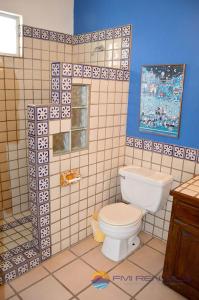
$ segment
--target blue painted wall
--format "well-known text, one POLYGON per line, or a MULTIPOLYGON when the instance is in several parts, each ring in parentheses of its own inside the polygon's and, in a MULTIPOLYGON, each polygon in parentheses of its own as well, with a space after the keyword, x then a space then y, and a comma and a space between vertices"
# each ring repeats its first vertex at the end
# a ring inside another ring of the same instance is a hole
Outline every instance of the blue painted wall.
POLYGON ((130 87, 128 114, 127 136, 128 135, 151 139, 157 141, 192 147, 199 148, 199 0, 94 0, 75 0, 74 16, 75 18, 75 34, 98 30, 105 28, 114 27, 129 23, 133 25, 133 40, 130 87), (186 69, 183 100, 181 126, 180 135, 178 139, 141 133, 138 129, 139 108, 140 98, 140 73, 141 65, 146 64, 177 64, 179 63, 186 63, 186 69))

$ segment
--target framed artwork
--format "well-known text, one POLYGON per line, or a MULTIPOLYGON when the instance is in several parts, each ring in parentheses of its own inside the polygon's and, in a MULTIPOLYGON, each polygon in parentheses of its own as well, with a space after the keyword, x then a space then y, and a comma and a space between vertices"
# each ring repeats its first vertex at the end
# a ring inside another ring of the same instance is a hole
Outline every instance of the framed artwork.
POLYGON ((178 64, 174 65, 146 65, 142 66, 141 73, 141 88, 140 111, 139 130, 160 135, 164 135, 177 138, 179 135, 180 123, 182 100, 183 88, 184 80, 185 64, 178 64))

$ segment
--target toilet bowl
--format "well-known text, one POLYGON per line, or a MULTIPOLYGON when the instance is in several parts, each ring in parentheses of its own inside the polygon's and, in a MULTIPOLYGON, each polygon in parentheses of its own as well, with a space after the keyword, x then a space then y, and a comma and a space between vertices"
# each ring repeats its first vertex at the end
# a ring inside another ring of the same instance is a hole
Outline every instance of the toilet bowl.
POLYGON ((122 203, 116 203, 109 205, 102 208, 99 214, 99 224, 100 228, 105 235, 105 239, 102 248, 102 253, 108 258, 114 261, 119 261, 125 258, 126 256, 139 247, 140 243, 139 237, 137 236, 141 229, 142 223, 142 218, 144 214, 144 211, 131 205, 126 204, 122 203))
POLYGON ((119 261, 125 258, 139 247, 140 241, 138 235, 142 227, 142 217, 148 212, 155 213, 163 207, 168 197, 172 182, 172 176, 166 174, 136 166, 127 166, 119 169, 119 171, 121 186, 122 199, 129 204, 122 203, 124 202, 110 204, 102 208, 99 213, 99 225, 101 230, 105 235, 105 239, 102 248, 102 253, 108 258, 114 261, 119 261))

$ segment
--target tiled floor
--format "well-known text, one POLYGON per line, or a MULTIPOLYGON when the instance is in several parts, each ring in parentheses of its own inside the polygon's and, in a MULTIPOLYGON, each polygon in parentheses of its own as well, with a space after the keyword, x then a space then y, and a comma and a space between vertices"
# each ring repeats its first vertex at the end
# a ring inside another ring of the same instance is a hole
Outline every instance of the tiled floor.
POLYGON ((50 259, 38 267, 6 285, 0 287, 0 300, 57 300, 94 300, 145 300, 149 299, 154 300, 181 300, 186 299, 161 283, 161 275, 163 266, 165 249, 165 243, 150 236, 144 233, 141 233, 142 246, 134 253, 120 263, 116 263, 109 260, 102 255, 100 250, 101 246, 90 237, 75 245, 70 250, 66 250, 50 259), (97 270, 108 272, 111 281, 107 287, 103 289, 98 289, 92 286, 91 281, 93 273, 97 270))
POLYGON ((30 215, 30 211, 26 211, 21 213, 20 213, 10 216, 5 217, 4 219, 0 219, 0 254, 1 254, 16 247, 32 240, 33 239, 32 234, 32 224, 30 220, 29 222, 30 215), (1 229, 3 228, 1 227, 5 225, 10 225, 5 229, 1 229), (21 220, 27 218, 27 222, 23 221, 22 223, 21 220))

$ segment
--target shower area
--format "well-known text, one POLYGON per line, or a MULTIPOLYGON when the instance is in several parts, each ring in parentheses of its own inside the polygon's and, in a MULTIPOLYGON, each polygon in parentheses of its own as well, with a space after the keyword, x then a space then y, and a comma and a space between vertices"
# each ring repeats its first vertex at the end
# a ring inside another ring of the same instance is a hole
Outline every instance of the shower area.
POLYGON ((23 25, 22 35, 23 45, 23 57, 5 56, 0 56, 0 284, 16 278, 54 254, 77 242, 91 233, 89 218, 95 209, 107 204, 107 201, 116 201, 120 196, 117 177, 117 167, 124 164, 125 133, 131 44, 131 26, 127 25, 116 28, 78 35, 65 34, 23 25), (82 176, 81 182, 64 189, 59 185, 60 172, 76 168, 82 176), (100 175, 95 184, 96 171, 91 170, 97 161, 100 175), (96 190, 92 193, 90 188, 96 184, 96 190), (66 205, 66 197, 70 197, 70 201, 66 205), (77 201, 73 200, 78 193, 77 201), (56 172, 58 163, 61 165, 56 172), (103 110, 107 105, 107 112, 103 110))

